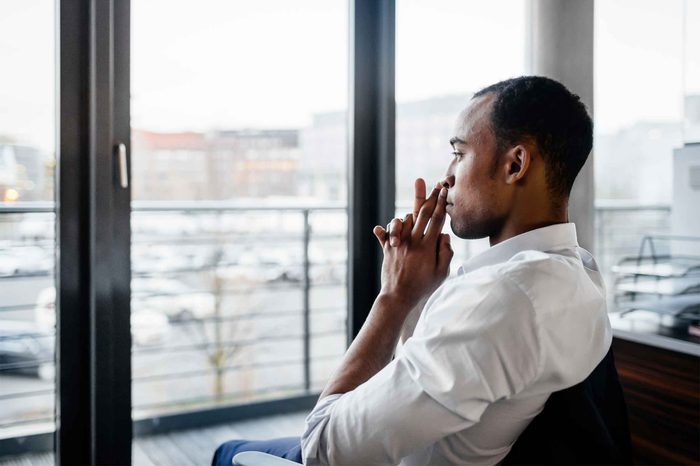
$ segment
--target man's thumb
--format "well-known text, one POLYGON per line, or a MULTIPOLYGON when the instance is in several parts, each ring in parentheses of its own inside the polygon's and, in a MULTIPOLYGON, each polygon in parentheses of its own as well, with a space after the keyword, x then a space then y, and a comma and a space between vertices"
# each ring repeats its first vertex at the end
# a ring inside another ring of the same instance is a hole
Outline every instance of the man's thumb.
POLYGON ((439 246, 438 251, 438 267, 444 271, 449 270, 449 266, 454 253, 451 246, 451 238, 449 234, 440 234, 439 246))

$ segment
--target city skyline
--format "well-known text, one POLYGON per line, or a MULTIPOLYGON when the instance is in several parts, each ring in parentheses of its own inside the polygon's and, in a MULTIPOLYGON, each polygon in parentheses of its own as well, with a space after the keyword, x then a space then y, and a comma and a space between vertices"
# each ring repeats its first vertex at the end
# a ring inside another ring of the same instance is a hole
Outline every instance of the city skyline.
MULTIPOLYGON (((291 6, 284 2, 244 3, 209 0, 195 8, 154 0, 133 2, 132 38, 133 98, 132 126, 157 131, 201 131, 228 128, 299 128, 309 124, 314 113, 345 109, 347 101, 347 3, 311 0, 291 6), (168 20, 163 22, 162 11, 168 11, 168 20)), ((660 9, 657 3, 648 0, 631 3, 627 1, 601 2, 596 9, 596 54, 595 121, 598 134, 608 134, 641 121, 682 121, 682 93, 700 93, 700 55, 692 53, 699 46, 683 43, 683 1, 673 0, 660 9), (682 62, 685 48, 685 70, 682 62)), ((497 80, 526 73, 525 1, 495 2, 444 0, 428 4, 404 0, 397 3, 396 96, 399 103, 454 93, 469 93, 497 80)), ((52 151, 54 142, 54 16, 52 0, 29 0, 4 4, 0 9, 0 55, 11 72, 0 75, 0 132, 52 151)), ((697 7, 690 4, 686 13, 697 16, 697 7)), ((697 33, 690 31, 686 36, 692 41, 697 33)))
MULTIPOLYGON (((347 196, 347 149, 337 142, 347 140, 346 112, 326 112, 315 114, 311 125, 301 128, 211 130, 207 131, 157 132, 134 128, 132 134, 132 197, 136 200, 200 200, 296 198, 312 203, 313 199, 343 203, 347 196)), ((672 186, 672 150, 682 145, 681 124, 661 122, 638 122, 611 135, 596 135, 595 144, 596 198, 634 200, 643 203, 670 203, 672 186), (630 176, 617 176, 624 171, 630 176)), ((396 124, 396 188, 398 203, 410 199, 414 178, 438 179, 442 174, 448 160, 449 144, 454 118, 470 95, 451 95, 398 104, 396 124)), ((41 187, 52 179, 48 168, 42 174, 39 161, 25 155, 22 163, 31 171, 15 176, 17 186, 36 186, 40 193, 20 192, 20 200, 51 200, 51 184, 41 187)), ((4 155, 5 168, 13 166, 12 158, 7 159, 9 146, 0 144, 0 155, 4 155)), ((48 154, 29 151, 36 156, 50 162, 48 154)), ((700 97, 690 96, 689 105, 700 103, 700 97)))

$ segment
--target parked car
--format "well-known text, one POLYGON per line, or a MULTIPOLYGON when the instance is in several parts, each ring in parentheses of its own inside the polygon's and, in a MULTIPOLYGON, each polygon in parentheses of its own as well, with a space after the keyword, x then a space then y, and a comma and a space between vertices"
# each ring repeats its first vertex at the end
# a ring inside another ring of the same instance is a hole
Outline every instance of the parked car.
POLYGON ((132 280, 131 286, 132 294, 132 305, 136 303, 144 307, 158 311, 164 314, 171 320, 203 319, 212 316, 215 310, 215 299, 212 294, 195 290, 179 280, 163 278, 148 278, 140 277, 132 280))
MULTIPOLYGON (((144 306, 143 303, 135 302, 132 298, 132 306, 130 320, 132 337, 134 344, 142 346, 159 343, 163 341, 169 330, 169 324, 168 317, 160 311, 144 306)), ((55 327, 56 318, 55 305, 55 288, 50 287, 41 290, 37 298, 35 309, 35 320, 38 327, 44 331, 52 331, 55 327)))
POLYGON ((10 250, 4 249, 0 251, 0 276, 11 276, 20 273, 21 267, 19 259, 10 253, 10 250))
POLYGON ((132 337, 134 344, 141 346, 154 345, 163 342, 165 336, 169 330, 170 324, 167 316, 161 312, 153 309, 143 307, 133 302, 133 299, 130 320, 132 337))
POLYGON ((16 374, 33 376, 45 380, 53 380, 55 376, 54 351, 55 337, 52 333, 41 330, 31 323, 20 321, 6 321, 0 321, 0 374, 16 374))
POLYGON ((45 273, 51 271, 54 266, 54 262, 53 251, 44 249, 38 246, 26 246, 13 246, 9 252, 10 257, 16 258, 17 264, 17 273, 45 273))

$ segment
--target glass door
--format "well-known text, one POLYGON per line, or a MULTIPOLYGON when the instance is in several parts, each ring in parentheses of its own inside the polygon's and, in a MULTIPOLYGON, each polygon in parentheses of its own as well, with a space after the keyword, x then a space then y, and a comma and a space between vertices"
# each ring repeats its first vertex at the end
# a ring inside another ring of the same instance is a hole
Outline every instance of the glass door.
POLYGON ((245 404, 294 400, 308 404, 321 389, 346 348, 347 288, 347 122, 348 4, 343 0, 182 2, 132 0, 132 85, 131 89, 132 187, 132 295, 131 306, 133 414, 137 435, 167 430, 172 423, 196 427, 224 418, 235 420, 245 404))
POLYGON ((128 161, 117 148, 128 143, 128 53, 123 52, 123 30, 128 27, 128 2, 31 0, 24 2, 3 2, 0 6, 0 252, 0 457, 16 453, 42 452, 28 461, 46 462, 52 455, 59 464, 128 463, 131 431, 129 376, 130 370, 129 301, 129 213, 128 161))
POLYGON ((56 149, 55 91, 56 63, 54 58, 56 13, 53 0, 31 0, 20 2, 0 2, 0 169, 0 453, 15 452, 26 437, 41 438, 42 447, 49 448, 55 426, 54 408, 55 380, 55 282, 55 220, 54 197, 56 149))

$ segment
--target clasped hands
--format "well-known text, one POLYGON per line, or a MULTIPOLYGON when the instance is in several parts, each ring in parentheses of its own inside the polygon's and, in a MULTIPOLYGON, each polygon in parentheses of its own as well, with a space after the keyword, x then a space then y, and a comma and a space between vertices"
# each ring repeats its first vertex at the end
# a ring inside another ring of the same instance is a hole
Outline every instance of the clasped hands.
POLYGON ((422 178, 415 181, 415 191, 414 212, 406 215, 403 220, 396 218, 391 221, 386 230, 380 226, 375 226, 373 231, 383 249, 384 257, 381 273, 381 288, 380 295, 388 296, 401 303, 408 312, 425 296, 432 293, 448 277, 450 263, 453 256, 449 235, 441 233, 446 217, 446 208, 447 188, 439 182, 426 199, 426 183, 422 178))

